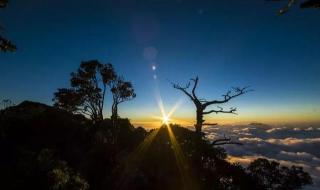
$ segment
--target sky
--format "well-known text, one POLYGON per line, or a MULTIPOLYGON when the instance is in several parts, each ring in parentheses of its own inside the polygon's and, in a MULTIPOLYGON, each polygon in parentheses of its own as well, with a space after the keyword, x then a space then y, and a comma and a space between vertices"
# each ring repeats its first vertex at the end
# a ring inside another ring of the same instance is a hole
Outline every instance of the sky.
MULTIPOLYGON (((1 24, 5 27, 5 36, 11 39, 19 48, 13 53, 0 53, 0 100, 9 98, 16 103, 26 100, 36 101, 52 105, 53 93, 59 88, 69 86, 70 73, 78 68, 81 61, 97 59, 103 63, 112 63, 118 73, 133 83, 137 96, 134 100, 122 104, 119 108, 120 116, 129 118, 137 126, 153 127, 162 123, 155 117, 161 115, 158 103, 161 98, 167 113, 178 104, 171 120, 191 127, 195 119, 195 109, 191 101, 180 92, 172 87, 171 82, 186 83, 192 78, 199 76, 198 96, 207 99, 219 99, 230 88, 236 86, 250 86, 254 91, 233 100, 223 107, 228 109, 231 105, 238 108, 238 115, 228 114, 208 115, 205 120, 225 124, 259 122, 276 124, 289 123, 320 123, 320 26, 318 22, 320 15, 320 10, 300 10, 297 5, 286 14, 279 17, 276 13, 284 5, 280 2, 273 2, 261 0, 227 0, 223 1, 201 0, 77 0, 40 0, 12 0, 6 9, 0 11, 1 24)), ((109 118, 111 111, 111 98, 109 93, 106 98, 105 116, 109 118)))

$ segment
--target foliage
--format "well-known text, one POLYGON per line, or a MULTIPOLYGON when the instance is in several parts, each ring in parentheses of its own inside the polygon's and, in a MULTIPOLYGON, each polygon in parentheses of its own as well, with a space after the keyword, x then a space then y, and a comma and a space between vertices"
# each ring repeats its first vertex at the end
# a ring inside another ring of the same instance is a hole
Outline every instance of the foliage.
POLYGON ((299 167, 280 167, 278 163, 261 160, 254 161, 247 170, 238 164, 231 164, 225 160, 227 155, 223 148, 216 146, 193 131, 176 125, 166 126, 149 131, 142 128, 134 128, 128 119, 119 119, 119 133, 113 128, 111 119, 106 119, 94 126, 89 120, 81 115, 75 115, 63 110, 33 102, 24 102, 18 105, 0 111, 0 148, 1 152, 0 167, 1 189, 11 190, 22 189, 60 189, 85 190, 89 188, 93 190, 118 189, 138 190, 143 189, 173 189, 262 189, 287 184, 288 189, 296 189, 311 182, 310 176, 299 167), (118 140, 113 142, 114 134, 118 135, 118 140), (263 181, 264 178, 268 178, 267 182, 263 181))
MULTIPOLYGON (((16 50, 16 46, 9 40, 2 36, 1 33, 0 34, 0 53, 1 51, 5 52, 10 51, 12 52, 16 50)), ((0 0, 0 8, 5 8, 7 6, 8 2, 8 0, 0 0)), ((0 24, 0 31, 1 32, 5 31, 4 30, 4 29, 0 24)))
POLYGON ((271 161, 266 160, 268 159, 259 158, 251 163, 248 167, 249 174, 255 179, 256 179, 263 189, 283 190, 290 189, 299 189, 303 186, 312 183, 312 180, 308 173, 303 171, 302 167, 293 166, 290 168, 284 166, 280 166, 279 162, 271 161))
POLYGON ((79 173, 74 172, 68 165, 66 161, 62 161, 54 157, 54 153, 51 150, 47 149, 42 149, 37 157, 37 159, 40 170, 45 171, 45 173, 47 173, 48 182, 50 185, 50 189, 57 190, 71 189, 74 190, 85 190, 89 189, 89 185, 86 180, 82 178, 79 173))
MULTIPOLYGON (((302 0, 304 1, 299 1, 301 2, 300 4, 300 8, 320 8, 320 1, 318 0, 302 0)), ((288 12, 295 3, 300 2, 297 0, 286 0, 287 2, 287 4, 279 10, 278 14, 280 14, 280 15, 285 13, 288 12)), ((282 0, 277 0, 280 1, 282 0)))
POLYGON ((114 121, 114 125, 118 118, 118 105, 123 102, 128 101, 136 97, 136 95, 135 93, 132 85, 131 82, 124 81, 123 78, 119 77, 117 79, 113 81, 112 85, 111 90, 113 97, 112 111, 112 115, 111 117, 114 121))
POLYGON ((112 110, 112 116, 113 124, 114 126, 118 118, 118 106, 119 104, 132 99, 136 96, 131 82, 126 81, 121 77, 117 77, 113 67, 111 64, 103 64, 96 60, 82 62, 79 69, 75 72, 71 73, 71 88, 60 88, 54 95, 53 101, 55 106, 72 113, 79 113, 89 117, 95 123, 100 123, 103 119, 103 111, 105 98, 107 87, 109 87, 113 97, 112 110))
POLYGON ((116 78, 116 75, 112 65, 110 64, 103 64, 96 60, 92 60, 80 63, 80 68, 75 72, 71 73, 71 88, 65 88, 59 89, 54 95, 55 106, 70 112, 75 113, 80 113, 90 117, 94 122, 98 122, 103 120, 103 114, 104 100, 107 86, 116 78))

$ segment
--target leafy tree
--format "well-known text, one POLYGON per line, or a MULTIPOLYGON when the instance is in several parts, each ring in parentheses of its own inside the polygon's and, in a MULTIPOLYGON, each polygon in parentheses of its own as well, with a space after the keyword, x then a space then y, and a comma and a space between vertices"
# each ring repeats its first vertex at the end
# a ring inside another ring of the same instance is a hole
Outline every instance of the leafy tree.
POLYGON ((258 182, 262 189, 283 190, 287 190, 300 189, 302 186, 312 184, 312 179, 308 173, 304 172, 302 167, 292 166, 289 168, 284 166, 280 166, 279 162, 271 161, 266 159, 260 158, 253 161, 247 168, 250 175, 258 182))
MULTIPOLYGON (((10 51, 12 52, 16 50, 16 46, 9 40, 2 36, 2 34, 1 34, 4 30, 4 29, 0 24, 0 51, 1 51, 5 52, 10 51)), ((8 0, 0 0, 0 8, 5 8, 7 6, 8 2, 8 0)))
POLYGON ((83 102, 82 97, 82 95, 75 90, 73 89, 62 88, 57 90, 59 91, 54 94, 55 98, 55 106, 56 106, 65 110, 69 112, 75 113, 79 112, 85 114, 87 112, 79 108, 83 102))
POLYGON ((118 77, 112 84, 112 86, 111 90, 113 98, 112 110, 112 114, 111 118, 115 127, 118 116, 118 105, 123 102, 128 101, 136 97, 136 95, 135 93, 132 85, 131 82, 124 81, 122 77, 118 77))
POLYGON ((80 113, 90 117, 94 122, 98 122, 103 120, 103 113, 104 101, 107 88, 116 77, 116 74, 112 65, 110 64, 103 64, 96 60, 92 60, 88 61, 85 61, 80 64, 80 68, 75 72, 71 73, 71 88, 64 88, 58 89, 58 92, 54 93, 54 98, 55 106, 73 113, 80 113))

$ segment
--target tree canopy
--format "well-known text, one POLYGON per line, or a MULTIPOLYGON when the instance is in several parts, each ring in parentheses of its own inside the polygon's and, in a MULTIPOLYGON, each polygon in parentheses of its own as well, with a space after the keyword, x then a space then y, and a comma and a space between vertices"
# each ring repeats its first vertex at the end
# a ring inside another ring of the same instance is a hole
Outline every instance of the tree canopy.
POLYGON ((88 61, 81 62, 79 69, 75 72, 71 73, 71 77, 70 81, 71 85, 71 88, 61 88, 54 94, 54 98, 55 106, 73 113, 78 113, 83 114, 90 117, 94 122, 98 122, 103 120, 103 111, 105 96, 107 88, 111 83, 117 77, 113 67, 111 64, 103 64, 96 60, 92 60, 88 61))
POLYGON ((105 96, 109 89, 112 94, 113 99, 112 106, 112 117, 114 121, 118 118, 118 104, 134 99, 136 95, 134 91, 132 83, 123 79, 123 77, 118 77, 111 63, 103 64, 96 60, 91 60, 89 61, 85 61, 81 63, 79 68, 76 72, 72 72, 70 81, 71 87, 69 88, 59 88, 57 92, 55 92, 53 100, 56 107, 60 108, 72 113, 78 113, 90 117, 93 122, 96 123, 103 120, 103 111, 105 100, 105 96))
POLYGON ((128 101, 136 97, 136 95, 135 93, 132 85, 131 82, 123 81, 125 80, 121 77, 118 77, 117 79, 113 81, 111 89, 112 94, 113 98, 112 111, 112 118, 117 118, 118 116, 118 105, 123 102, 128 101))
MULTIPOLYGON (((4 37, 3 34, 5 29, 0 24, 0 51, 7 52, 9 51, 12 52, 16 50, 16 46, 9 40, 4 37)), ((0 0, 0 8, 5 8, 7 6, 8 2, 8 0, 0 0)))

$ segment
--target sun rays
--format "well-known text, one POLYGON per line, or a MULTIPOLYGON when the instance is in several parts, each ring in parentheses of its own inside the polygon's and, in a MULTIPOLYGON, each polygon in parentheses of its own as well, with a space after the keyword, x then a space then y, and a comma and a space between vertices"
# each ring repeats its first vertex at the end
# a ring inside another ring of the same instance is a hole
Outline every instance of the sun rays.
POLYGON ((180 100, 172 107, 168 113, 166 113, 162 99, 159 94, 157 102, 161 115, 152 117, 160 121, 161 121, 161 126, 151 131, 145 139, 139 144, 135 150, 130 153, 128 157, 124 160, 119 168, 121 170, 120 181, 119 179, 118 189, 125 189, 128 178, 127 176, 131 176, 131 173, 136 171, 137 167, 139 167, 139 163, 143 160, 143 156, 145 156, 150 147, 152 143, 155 139, 158 134, 159 130, 166 128, 168 133, 169 140, 171 145, 171 148, 175 158, 177 167, 179 171, 181 178, 181 183, 184 186, 180 189, 197 189, 192 181, 194 181, 190 177, 189 165, 187 160, 179 143, 171 127, 170 122, 179 122, 179 120, 171 118, 175 112, 180 106, 182 104, 182 100, 180 100))
POLYGON ((170 140, 175 158, 176 158, 176 163, 180 173, 182 181, 183 186, 182 189, 197 189, 195 185, 195 184, 189 174, 190 174, 188 161, 187 160, 183 152, 181 147, 178 142, 170 125, 169 125, 167 126, 166 126, 170 140))
POLYGON ((145 138, 142 143, 140 143, 136 149, 130 153, 126 159, 122 161, 120 166, 118 170, 122 170, 119 180, 119 182, 117 185, 117 189, 125 189, 126 187, 125 188, 127 181, 127 176, 130 176, 131 173, 136 171, 136 169, 139 165, 139 163, 142 159, 146 152, 147 151, 157 135, 160 129, 161 128, 157 128, 150 132, 148 136, 146 137, 145 138))
POLYGON ((160 111, 161 115, 162 116, 154 116, 152 117, 160 121, 161 121, 161 125, 169 125, 171 123, 179 122, 181 121, 172 117, 176 110, 182 105, 183 101, 182 99, 179 99, 169 111, 170 112, 166 113, 162 99, 159 93, 156 94, 156 95, 158 107, 160 111))
POLYGON ((175 135, 169 123, 171 120, 172 122, 177 121, 171 118, 171 117, 174 113, 180 106, 183 102, 181 98, 170 110, 167 115, 166 113, 163 104, 163 102, 160 96, 158 96, 158 104, 160 111, 162 115, 162 118, 160 117, 162 120, 162 125, 167 128, 168 134, 172 148, 176 161, 177 166, 179 170, 181 177, 183 186, 182 189, 196 189, 194 184, 191 179, 189 175, 189 165, 180 145, 177 140, 175 135))

